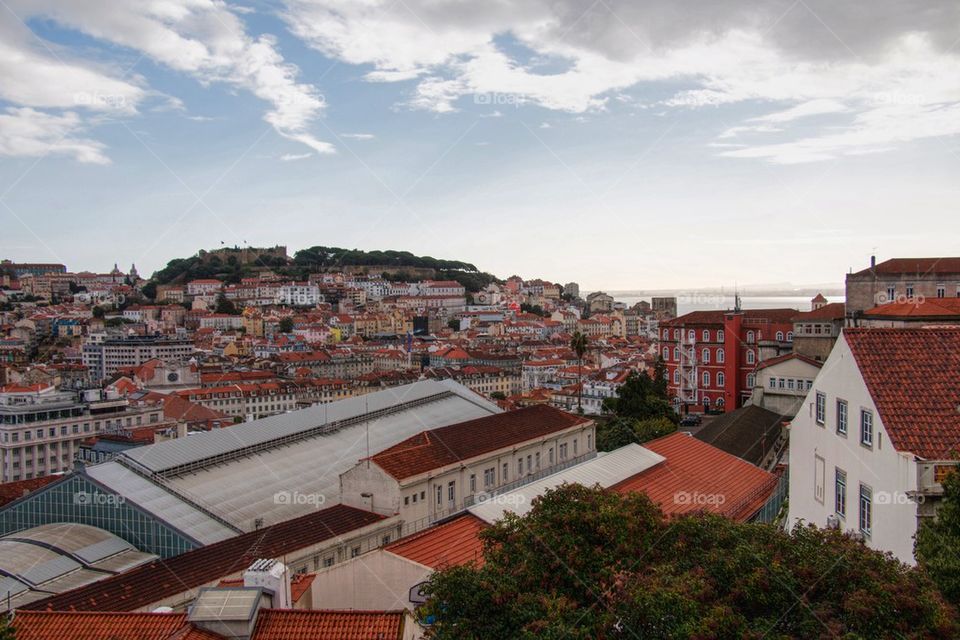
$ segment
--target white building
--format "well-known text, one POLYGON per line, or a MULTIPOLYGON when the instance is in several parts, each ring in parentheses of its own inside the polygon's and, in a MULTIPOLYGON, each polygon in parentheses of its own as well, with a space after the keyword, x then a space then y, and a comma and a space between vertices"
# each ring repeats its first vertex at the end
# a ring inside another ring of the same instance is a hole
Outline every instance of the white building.
POLYGON ((818 374, 823 363, 796 353, 791 353, 760 362, 757 366, 754 375, 754 386, 750 404, 763 407, 780 415, 791 416, 796 415, 813 385, 814 380, 818 374))
POLYGON ((960 328, 933 328, 925 329, 844 329, 790 428, 790 454, 789 525, 802 521, 823 527, 831 525, 863 537, 867 546, 892 553, 904 562, 913 563, 913 538, 921 518, 932 516, 943 490, 939 480, 957 464, 955 449, 960 441, 960 376, 957 368, 960 351, 960 328))
POLYGON ((307 283, 289 283, 278 287, 276 303, 291 306, 315 306, 324 301, 324 297, 320 292, 318 285, 307 283))

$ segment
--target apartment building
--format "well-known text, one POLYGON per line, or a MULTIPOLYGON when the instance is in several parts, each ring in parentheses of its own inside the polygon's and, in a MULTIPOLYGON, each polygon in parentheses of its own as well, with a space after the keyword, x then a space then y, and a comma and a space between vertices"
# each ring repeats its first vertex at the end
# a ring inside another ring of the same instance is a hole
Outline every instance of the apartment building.
POLYGON ((906 300, 960 297, 960 257, 900 258, 893 258, 877 264, 875 257, 871 257, 870 267, 846 276, 846 312, 849 319, 856 319, 864 311, 877 305, 906 300))
POLYGON ((87 392, 81 396, 74 392, 62 391, 51 385, 38 384, 27 386, 10 386, 0 389, 0 477, 5 482, 24 480, 69 471, 83 440, 99 433, 143 426, 162 428, 166 425, 162 403, 154 403, 133 407, 126 400, 115 395, 103 397, 100 391, 87 392))
POLYGON ((121 369, 139 366, 150 360, 157 359, 169 362, 175 362, 189 359, 193 355, 194 345, 190 340, 159 335, 151 336, 131 336, 113 337, 102 333, 89 335, 82 348, 82 362, 89 370, 91 380, 98 381, 110 377, 121 369))

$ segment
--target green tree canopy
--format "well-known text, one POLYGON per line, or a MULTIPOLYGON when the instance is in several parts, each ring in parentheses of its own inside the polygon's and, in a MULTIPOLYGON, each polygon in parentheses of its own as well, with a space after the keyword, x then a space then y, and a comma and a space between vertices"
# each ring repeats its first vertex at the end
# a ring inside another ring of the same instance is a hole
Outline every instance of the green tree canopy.
POLYGON ((916 545, 916 555, 919 563, 930 575, 947 599, 960 607, 960 473, 952 472, 943 480, 944 495, 935 520, 923 522, 917 534, 916 545))
POLYGON ((294 327, 294 323, 292 317, 288 316, 287 317, 281 318, 279 322, 279 329, 281 333, 291 333, 294 327))
POLYGON ((644 494, 623 495, 570 484, 545 493, 523 518, 510 514, 482 533, 485 562, 444 569, 434 574, 425 590, 430 599, 421 612, 434 620, 427 637, 438 639, 479 639, 738 638, 949 638, 960 633, 956 614, 922 571, 909 567, 837 531, 798 527, 789 533, 771 525, 737 523, 719 516, 700 514, 667 520, 644 494))

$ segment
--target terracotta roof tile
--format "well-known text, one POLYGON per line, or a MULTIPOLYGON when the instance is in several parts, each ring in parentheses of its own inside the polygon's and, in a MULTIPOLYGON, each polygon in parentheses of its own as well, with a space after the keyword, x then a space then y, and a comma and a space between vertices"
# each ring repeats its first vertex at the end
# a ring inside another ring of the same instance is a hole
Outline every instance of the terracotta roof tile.
POLYGON ((845 318, 845 303, 839 302, 822 305, 819 309, 798 313, 792 318, 793 322, 805 322, 823 320, 839 320, 845 318))
POLYGON ((960 447, 960 327, 932 327, 915 329, 857 328, 845 329, 842 335, 849 346, 894 447, 899 451, 912 453, 926 459, 944 459, 956 457, 955 453, 960 447))
POLYGON ((496 414, 419 433, 371 457, 376 464, 393 477, 400 480, 522 442, 545 436, 577 425, 590 423, 589 419, 577 416, 549 406, 539 405, 514 411, 496 414))
POLYGON ((949 274, 960 274, 960 257, 930 257, 926 258, 893 258, 880 263, 873 268, 869 267, 851 275, 857 276, 868 275, 872 272, 882 275, 897 275, 901 274, 914 275, 949 274))
POLYGON ((259 614, 252 640, 400 640, 403 636, 404 623, 406 615, 404 611, 378 611, 282 610, 262 609, 259 614))
POLYGON ((762 507, 776 486, 779 477, 684 433, 679 432, 645 443, 643 446, 665 457, 666 461, 615 485, 610 489, 621 492, 644 491, 668 516, 700 511, 714 512, 739 521, 747 520, 762 507))
POLYGON ((483 548, 478 534, 487 526, 483 520, 470 513, 465 513, 449 521, 399 540, 384 548, 388 551, 434 569, 444 566, 459 566, 475 560, 480 565, 483 561, 483 548))
POLYGON ((900 302, 892 302, 874 307, 863 312, 864 317, 877 318, 922 318, 957 319, 960 315, 960 298, 940 298, 917 300, 908 300, 900 302))
POLYGON ((187 622, 185 613, 81 612, 20 611, 15 614, 14 626, 17 640, 167 640, 174 638, 181 640, 221 640, 222 636, 195 628, 187 622))

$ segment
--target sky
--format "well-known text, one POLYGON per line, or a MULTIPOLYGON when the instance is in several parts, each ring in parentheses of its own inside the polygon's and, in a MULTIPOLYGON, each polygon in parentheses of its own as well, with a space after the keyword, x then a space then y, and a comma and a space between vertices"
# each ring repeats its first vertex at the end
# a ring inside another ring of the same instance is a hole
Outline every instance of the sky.
POLYGON ((266 2, 203 0, 0 0, 0 256, 18 261, 63 262, 72 270, 109 270, 115 262, 148 275, 171 259, 223 245, 286 246, 292 252, 315 245, 398 250, 471 262, 490 273, 579 282, 584 289, 667 289, 778 283, 841 283, 846 272, 867 267, 871 256, 956 255, 960 179, 960 4, 952 0, 711 0, 278 0, 266 2))

